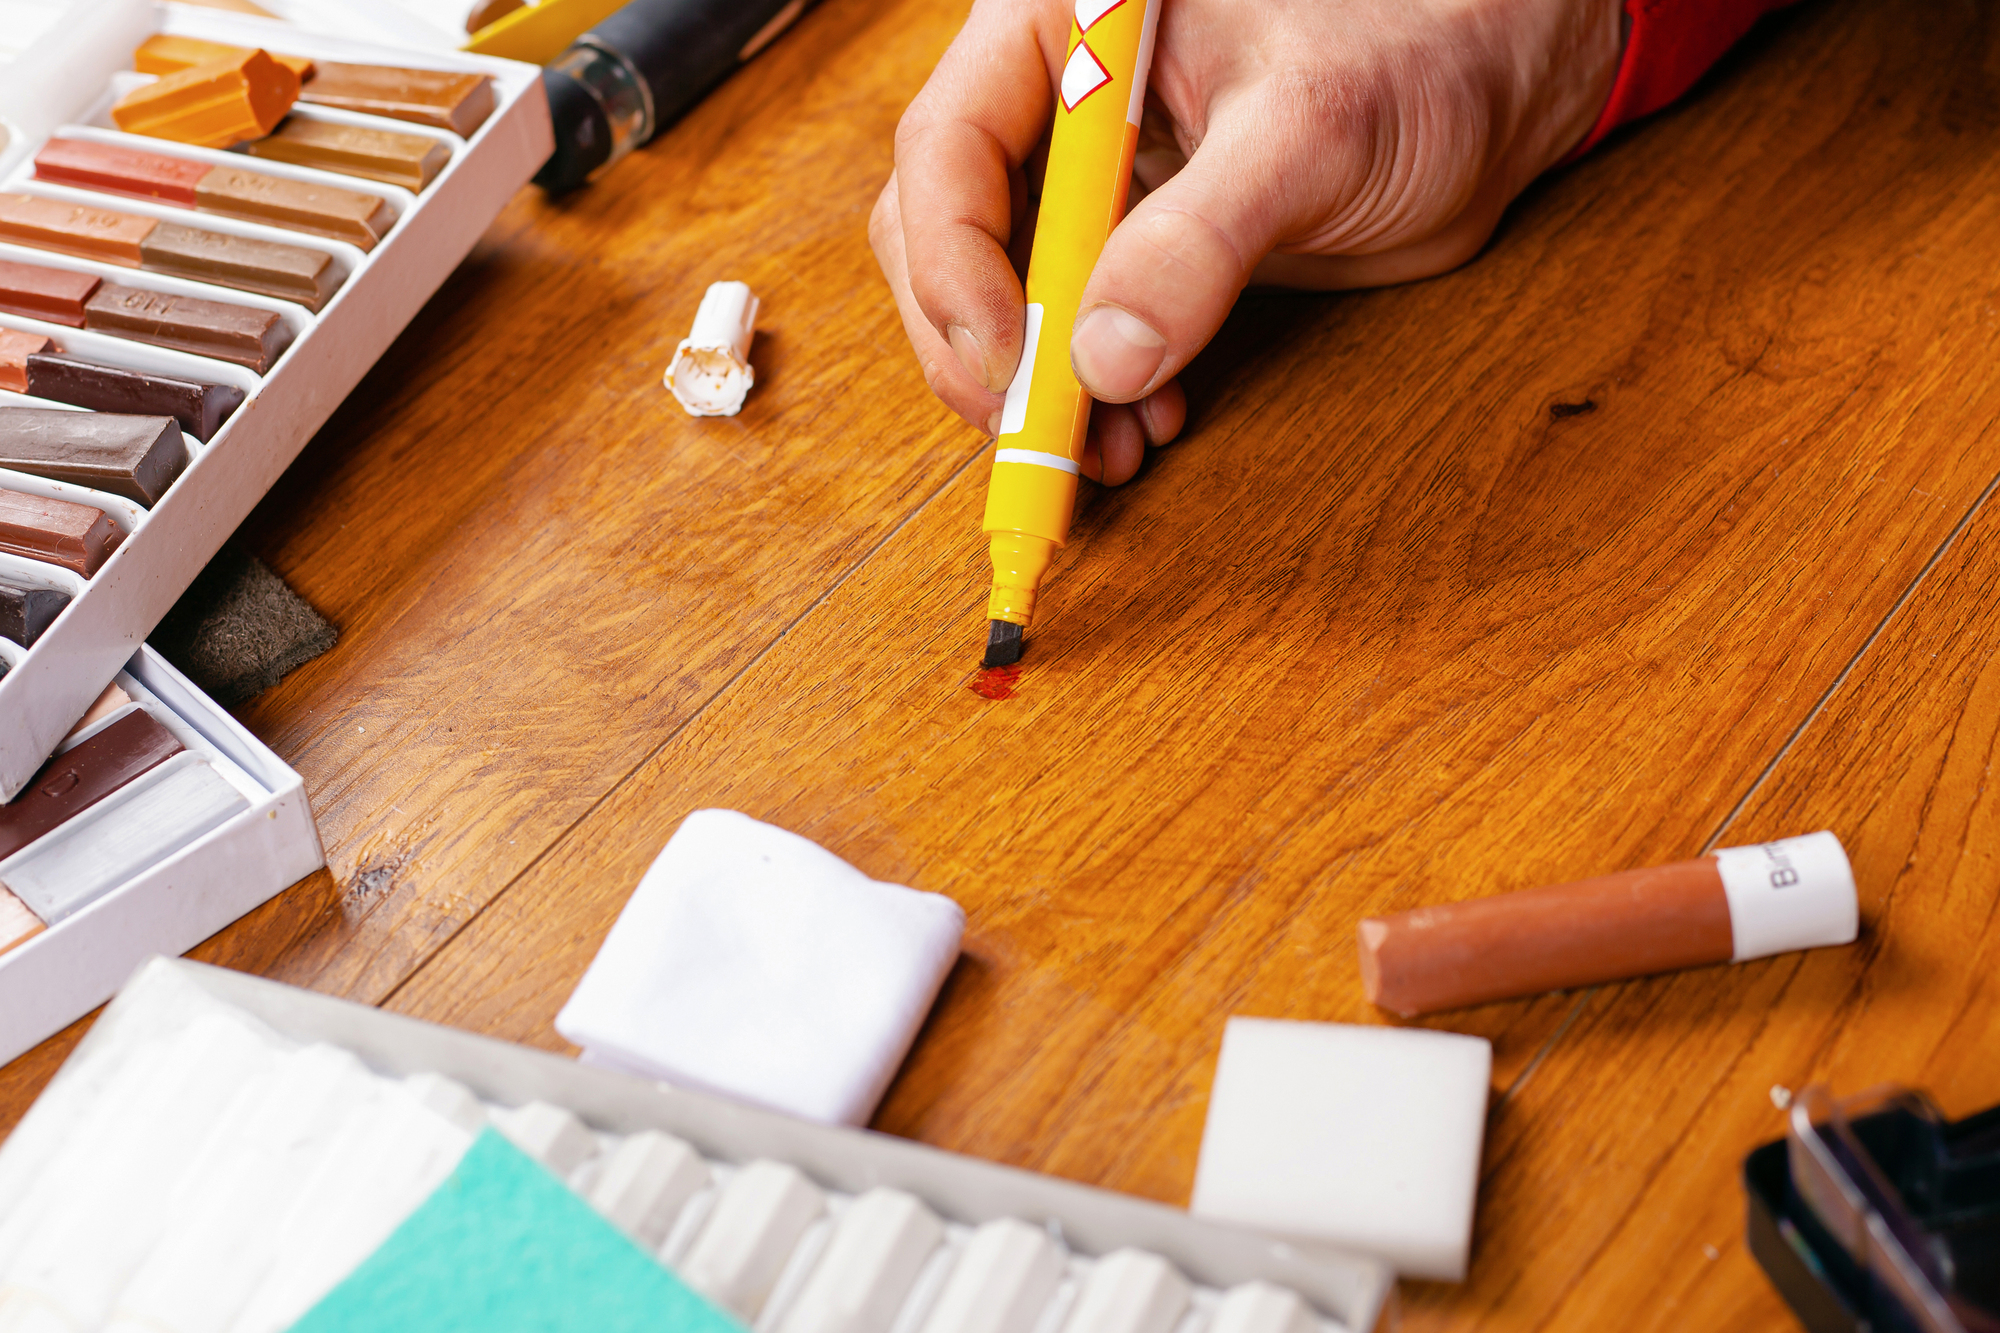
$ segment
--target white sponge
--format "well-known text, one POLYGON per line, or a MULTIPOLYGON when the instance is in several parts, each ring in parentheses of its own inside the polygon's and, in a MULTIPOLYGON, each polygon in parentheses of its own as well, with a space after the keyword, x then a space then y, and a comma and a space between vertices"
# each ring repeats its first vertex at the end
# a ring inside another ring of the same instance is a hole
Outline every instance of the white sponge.
POLYGON ((1491 1067, 1491 1044, 1482 1038, 1418 1029, 1234 1018, 1227 1023, 1201 1147, 1190 1211, 1196 1214, 1294 1238, 1333 1242, 1380 1256, 1408 1276, 1462 1281, 1468 1260, 1491 1067))
POLYGON ((901 1062, 958 954, 965 913, 948 898, 874 880, 806 839, 731 811, 701 810, 688 816, 647 872, 555 1024, 561 1034, 584 1049, 584 1061, 727 1095, 822 1123, 866 1124, 901 1062))

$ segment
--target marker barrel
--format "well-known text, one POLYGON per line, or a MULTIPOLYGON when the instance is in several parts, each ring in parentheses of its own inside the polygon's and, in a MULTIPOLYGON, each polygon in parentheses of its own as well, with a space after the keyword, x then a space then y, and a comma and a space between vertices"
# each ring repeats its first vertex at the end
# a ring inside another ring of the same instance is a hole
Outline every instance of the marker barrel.
POLYGON ((787 28, 803 12, 806 0, 633 0, 590 29, 543 71, 555 134, 555 152, 534 179, 552 194, 574 189, 680 118, 698 99, 787 28))
POLYGON ((1064 68, 1059 80, 1043 196, 1026 284, 1026 316, 1021 362, 1006 397, 983 529, 993 540, 994 580, 988 618, 1030 624, 1036 590, 1055 550, 1067 539, 1092 402, 1070 367, 1069 342, 1086 285, 1110 233, 1124 215, 1160 0, 1077 0, 1064 68))
POLYGON ((1369 1000, 1405 1017, 1800 949, 1853 942, 1858 930, 1857 895, 1847 858, 1835 834, 1822 832, 1767 844, 1720 851, 1693 861, 1618 873, 1564 885, 1432 907, 1361 921, 1358 932, 1362 978, 1369 1000))

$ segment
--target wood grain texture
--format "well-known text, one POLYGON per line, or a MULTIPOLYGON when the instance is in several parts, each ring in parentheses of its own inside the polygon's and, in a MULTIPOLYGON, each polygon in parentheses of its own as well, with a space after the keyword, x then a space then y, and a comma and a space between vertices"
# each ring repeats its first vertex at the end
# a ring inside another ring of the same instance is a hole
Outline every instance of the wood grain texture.
MULTIPOLYGON (((1367 1022, 1352 946, 1360 916, 1679 858, 1709 846, 1834 826, 1854 849, 1872 931, 1862 947, 1431 1019, 1496 1041, 1496 1093, 1471 1281, 1412 1289, 1408 1328, 1768 1328, 1783 1316, 1742 1248, 1737 1162, 1777 1128, 1770 1083, 1928 1082, 1955 1113, 2000 1097, 1974 1052, 1995 1035, 1987 762, 2000 728, 1992 668, 2000 520, 1982 508, 2000 458, 2000 54, 1989 6, 1831 0, 1768 24, 1688 102, 1531 190, 1476 264, 1423 285, 1337 298, 1250 297, 1190 374, 1192 427, 1130 487, 1091 495, 1048 591, 1017 696, 988 702, 966 688, 983 634, 982 444, 932 401, 906 351, 862 234, 897 116, 959 21, 949 0, 829 0, 671 134, 568 202, 523 195, 253 517, 249 543, 342 627, 342 645, 246 709, 245 720, 305 774, 332 867, 207 944, 200 956, 537 1046, 651 856, 690 809, 728 805, 811 836, 874 875, 952 894, 970 913, 966 953, 876 1123, 894 1133, 1179 1203, 1187 1198, 1221 1023, 1231 1013, 1367 1022), (766 301, 757 388, 739 419, 690 423, 657 384, 705 283, 743 277, 766 301)), ((0 1129, 23 1111, 74 1033, 0 1071, 0 1129)))

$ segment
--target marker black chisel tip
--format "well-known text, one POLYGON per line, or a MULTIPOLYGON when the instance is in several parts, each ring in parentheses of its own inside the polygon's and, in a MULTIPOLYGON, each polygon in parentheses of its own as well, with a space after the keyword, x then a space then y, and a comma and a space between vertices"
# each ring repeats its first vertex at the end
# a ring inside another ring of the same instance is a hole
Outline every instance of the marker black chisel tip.
POLYGON ((1024 627, 1013 622, 995 619, 989 622, 989 633, 985 654, 982 661, 982 668, 992 668, 1015 664, 1020 660, 1024 649, 1024 627))

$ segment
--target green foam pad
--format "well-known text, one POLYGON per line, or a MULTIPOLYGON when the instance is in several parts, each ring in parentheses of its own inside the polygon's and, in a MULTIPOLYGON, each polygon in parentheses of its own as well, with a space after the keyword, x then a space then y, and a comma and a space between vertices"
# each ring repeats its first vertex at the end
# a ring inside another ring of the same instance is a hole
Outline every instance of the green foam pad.
POLYGON ((544 1333, 658 1330, 668 1333, 744 1333, 739 1324, 688 1288, 547 1172, 494 1130, 483 1131, 450 1177, 393 1232, 383 1245, 294 1326, 291 1333, 415 1333, 544 1333))

